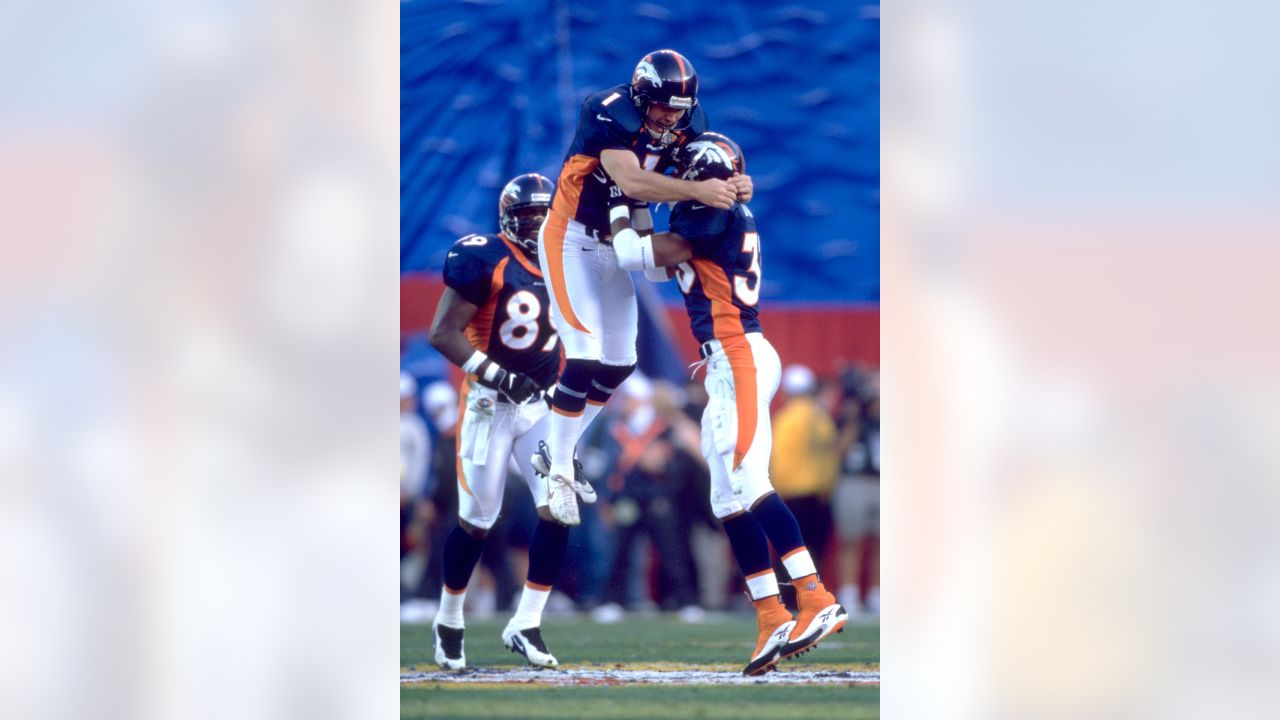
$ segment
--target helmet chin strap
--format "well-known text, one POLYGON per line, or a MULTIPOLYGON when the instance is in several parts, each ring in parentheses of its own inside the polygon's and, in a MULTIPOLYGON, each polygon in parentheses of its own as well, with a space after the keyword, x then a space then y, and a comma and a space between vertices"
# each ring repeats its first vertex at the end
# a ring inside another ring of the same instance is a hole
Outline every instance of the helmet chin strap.
POLYGON ((646 130, 652 139, 664 146, 669 145, 674 142, 676 138, 675 133, 671 130, 664 129, 657 133, 654 132, 652 124, 646 120, 646 130))

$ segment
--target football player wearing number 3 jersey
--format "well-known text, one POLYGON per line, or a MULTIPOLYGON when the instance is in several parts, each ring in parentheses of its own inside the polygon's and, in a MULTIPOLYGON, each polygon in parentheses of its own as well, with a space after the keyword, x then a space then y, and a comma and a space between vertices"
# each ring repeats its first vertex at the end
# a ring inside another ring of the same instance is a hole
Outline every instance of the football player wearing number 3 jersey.
POLYGON ((635 67, 630 84, 622 84, 588 96, 582 104, 576 132, 559 175, 555 198, 540 236, 540 260, 551 291, 554 318, 565 346, 567 361, 555 392, 548 440, 549 452, 534 457, 534 466, 551 477, 551 512, 560 519, 572 518, 577 512, 575 493, 588 503, 596 496, 578 479, 573 460, 576 443, 616 389, 635 368, 638 313, 632 277, 617 267, 611 243, 608 217, 610 202, 617 200, 634 209, 637 228, 652 228, 647 203, 695 200, 718 208, 729 208, 736 200, 749 201, 752 189, 750 178, 687 180, 666 176, 672 151, 707 126, 707 118, 697 98, 698 77, 691 62, 673 50, 657 50, 643 57, 635 67))
POLYGON ((539 520, 532 537, 527 581, 515 614, 502 634, 503 644, 535 665, 554 668, 558 664, 539 634, 542 611, 565 556, 568 528, 549 513, 547 479, 532 472, 530 455, 545 436, 550 409, 544 393, 556 382, 562 349, 550 321, 548 295, 538 266, 536 235, 549 206, 554 184, 538 173, 517 176, 504 187, 499 199, 500 235, 468 235, 448 250, 444 270, 445 288, 430 333, 431 342, 445 357, 468 373, 461 387, 457 469, 459 522, 446 539, 443 552, 443 588, 439 612, 434 622, 435 661, 446 669, 465 669, 463 607, 467 585, 500 509, 510 459, 514 457, 535 498, 539 520))
MULTIPOLYGON (((683 293, 692 328, 706 366, 705 386, 710 400, 702 418, 701 451, 710 468, 712 510, 723 525, 759 616, 757 646, 743 674, 758 675, 773 669, 779 661, 810 650, 825 636, 843 629, 848 616, 820 580, 793 514, 774 492, 768 476, 771 445, 769 406, 780 382, 780 360, 762 333, 757 308, 761 277, 761 248, 752 213, 741 203, 726 210, 683 201, 672 209, 669 232, 643 237, 629 226, 628 213, 623 207, 611 210, 614 245, 621 269, 642 270, 653 280, 667 280, 671 266, 683 293), (778 581, 772 569, 768 546, 771 541, 795 587, 800 612, 794 620, 779 598, 778 581)), ((699 134, 674 154, 677 175, 686 179, 729 178, 746 167, 738 145, 720 133, 699 134)))

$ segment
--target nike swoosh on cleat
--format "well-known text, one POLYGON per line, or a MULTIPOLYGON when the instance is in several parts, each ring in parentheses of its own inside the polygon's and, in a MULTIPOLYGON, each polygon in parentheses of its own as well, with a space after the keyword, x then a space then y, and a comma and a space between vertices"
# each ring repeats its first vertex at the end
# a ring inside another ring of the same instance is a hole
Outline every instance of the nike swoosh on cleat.
POLYGON ((597 114, 597 119, 598 119, 605 122, 612 122, 612 119, 605 116, 601 114, 597 114))

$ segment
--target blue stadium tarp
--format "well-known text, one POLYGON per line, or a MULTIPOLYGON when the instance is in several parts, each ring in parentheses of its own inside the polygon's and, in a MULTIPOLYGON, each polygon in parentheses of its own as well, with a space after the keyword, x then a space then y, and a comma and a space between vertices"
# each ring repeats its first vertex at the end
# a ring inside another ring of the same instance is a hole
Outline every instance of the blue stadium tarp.
MULTIPOLYGON (((877 4, 827 3, 688 2, 670 6, 609 0, 473 0, 462 2, 411 0, 401 5, 401 272, 439 271, 449 244, 468 232, 497 232, 497 192, 509 177, 534 170, 555 179, 574 130, 578 107, 588 93, 629 80, 634 63, 646 52, 671 46, 691 59, 700 75, 700 96, 714 129, 732 136, 742 147, 757 190, 752 205, 765 251, 762 299, 778 301, 879 303, 879 25, 877 4)), ((665 228, 665 212, 655 212, 657 227, 665 228)))

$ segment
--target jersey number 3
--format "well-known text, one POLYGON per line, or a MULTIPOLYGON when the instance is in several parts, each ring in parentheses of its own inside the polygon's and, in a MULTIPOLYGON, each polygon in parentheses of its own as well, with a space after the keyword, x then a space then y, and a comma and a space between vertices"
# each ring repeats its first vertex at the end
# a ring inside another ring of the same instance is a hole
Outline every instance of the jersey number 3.
POLYGON ((746 276, 738 275, 734 277, 734 293, 743 304, 749 306, 754 306, 758 303, 759 295, 761 270, 758 234, 754 232, 744 233, 741 253, 750 253, 751 257, 746 276))

